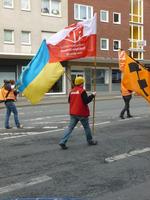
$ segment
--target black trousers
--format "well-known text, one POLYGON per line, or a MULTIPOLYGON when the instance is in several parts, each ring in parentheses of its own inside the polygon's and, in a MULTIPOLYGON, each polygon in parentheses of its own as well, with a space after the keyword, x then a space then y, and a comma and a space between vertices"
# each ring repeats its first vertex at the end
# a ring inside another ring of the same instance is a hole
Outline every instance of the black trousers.
POLYGON ((120 114, 120 116, 122 116, 123 118, 125 111, 127 112, 127 116, 128 116, 132 115, 130 113, 130 101, 132 97, 132 95, 127 95, 129 96, 123 96, 123 98, 125 105, 120 114))

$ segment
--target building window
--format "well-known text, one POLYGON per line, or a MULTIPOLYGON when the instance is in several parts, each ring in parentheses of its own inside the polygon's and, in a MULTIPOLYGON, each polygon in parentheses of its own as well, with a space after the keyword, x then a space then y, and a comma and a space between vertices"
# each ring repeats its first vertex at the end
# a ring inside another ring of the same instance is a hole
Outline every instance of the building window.
POLYGON ((101 38, 100 43, 100 49, 103 50, 109 50, 109 39, 105 38, 101 38))
POLYGON ((78 4, 74 4, 74 19, 76 20, 80 20, 91 19, 93 15, 93 7, 91 6, 84 5, 78 4))
POLYGON ((143 21, 143 15, 144 17, 143 10, 143 0, 130 0, 130 37, 129 42, 130 40, 130 55, 134 58, 140 60, 142 60, 144 57, 144 46, 146 46, 146 41, 144 39, 144 35, 143 28, 144 30, 143 21))
POLYGON ((13 8, 13 0, 3 0, 3 6, 6 8, 13 8))
POLYGON ((117 24, 121 24, 121 14, 119 13, 114 12, 113 15, 113 23, 117 24))
POLYGON ((121 47, 121 41, 119 40, 113 40, 113 49, 114 51, 118 51, 121 47))
POLYGON ((21 10, 30 10, 30 0, 21 0, 21 10))
POLYGON ((143 0, 135 0, 137 1, 133 0, 130 0, 130 22, 139 23, 143 24, 143 0))
POLYGON ((43 31, 42 30, 41 35, 42 40, 46 39, 46 41, 48 41, 50 37, 56 33, 57 32, 53 32, 43 31))
POLYGON ((30 45, 31 43, 31 32, 27 31, 22 31, 21 34, 21 44, 26 45, 30 45))
MULTIPOLYGON (((109 89, 109 71, 106 69, 96 69, 96 90, 99 91, 108 91, 109 89)), ((94 69, 92 70, 93 72, 94 74, 94 69)))
POLYGON ((61 14, 61 0, 41 0, 41 10, 42 14, 45 14, 53 16, 60 16, 61 14))
POLYGON ((119 69, 112 69, 112 91, 119 91, 120 89, 121 75, 121 73, 119 69))
POLYGON ((51 0, 51 14, 54 15, 60 15, 61 7, 60 6, 61 4, 59 3, 62 3, 58 0, 51 0))
POLYGON ((131 52, 131 56, 135 59, 138 60, 143 60, 144 58, 143 52, 131 52))
POLYGON ((138 42, 141 41, 143 41, 144 35, 143 30, 143 26, 141 25, 131 24, 130 27, 130 48, 134 49, 139 48, 138 46, 138 42))
POLYGON ((100 13, 100 21, 103 22, 109 22, 109 12, 105 10, 101 10, 100 13))
POLYGON ((4 30, 4 43, 14 43, 14 31, 12 30, 4 30))
POLYGON ((129 50, 131 51, 131 56, 136 59, 140 60, 143 59, 144 46, 146 46, 146 41, 143 40, 144 35, 143 30, 143 26, 141 25, 131 24, 130 27, 130 46, 129 50))

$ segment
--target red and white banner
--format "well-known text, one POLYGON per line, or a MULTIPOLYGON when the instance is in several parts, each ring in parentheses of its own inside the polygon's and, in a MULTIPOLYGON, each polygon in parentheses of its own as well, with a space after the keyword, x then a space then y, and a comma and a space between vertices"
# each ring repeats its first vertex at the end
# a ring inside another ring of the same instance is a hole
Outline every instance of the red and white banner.
POLYGON ((96 56, 96 13, 93 18, 89 20, 87 20, 73 24, 65 28, 54 35, 48 40, 47 41, 47 45, 50 52, 50 62, 55 62, 68 60, 85 57, 89 57, 96 56))

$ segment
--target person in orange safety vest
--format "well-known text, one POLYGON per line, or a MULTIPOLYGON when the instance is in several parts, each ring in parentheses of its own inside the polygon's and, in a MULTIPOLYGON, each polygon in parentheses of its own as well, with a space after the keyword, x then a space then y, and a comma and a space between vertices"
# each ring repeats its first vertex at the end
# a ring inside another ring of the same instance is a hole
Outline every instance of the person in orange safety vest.
POLYGON ((68 148, 66 145, 67 142, 73 130, 79 121, 80 121, 84 129, 87 142, 90 145, 96 145, 97 143, 97 141, 93 140, 90 126, 89 125, 89 117, 90 113, 89 109, 88 104, 89 103, 92 101, 96 94, 96 92, 94 92, 90 95, 88 96, 85 89, 83 87, 85 80, 82 76, 77 76, 79 77, 76 77, 74 82, 75 86, 72 88, 69 94, 68 102, 70 103, 70 107, 69 111, 70 117, 70 122, 68 128, 64 131, 64 135, 59 144, 62 149, 66 149, 68 148))
POLYGON ((126 111, 127 113, 127 117, 129 118, 133 117, 130 113, 130 101, 132 97, 132 91, 131 90, 127 90, 121 82, 121 91, 122 97, 124 101, 125 104, 123 109, 122 110, 120 114, 120 118, 123 119, 125 119, 124 114, 126 111))
POLYGON ((0 94, 0 99, 2 99, 2 96, 5 104, 6 110, 5 123, 5 127, 6 129, 10 129, 13 128, 9 125, 9 121, 11 113, 15 114, 14 115, 14 120, 17 128, 22 128, 24 127, 20 124, 18 116, 18 113, 15 103, 17 95, 17 91, 14 89, 15 85, 15 81, 13 80, 8 80, 10 81, 4 80, 4 85, 1 89, 0 94))

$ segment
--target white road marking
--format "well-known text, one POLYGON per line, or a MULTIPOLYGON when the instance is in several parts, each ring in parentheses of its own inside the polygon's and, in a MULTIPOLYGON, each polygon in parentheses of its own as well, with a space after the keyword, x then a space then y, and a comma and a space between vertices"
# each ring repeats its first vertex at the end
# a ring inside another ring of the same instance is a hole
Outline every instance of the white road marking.
POLYGON ((123 121, 128 121, 134 118, 126 118, 125 119, 121 119, 117 120, 122 122, 123 121))
POLYGON ((23 108, 21 107, 16 108, 19 110, 23 110, 23 108))
MULTIPOLYGON (((1 136, 5 135, 9 135, 6 137, 0 138, 0 141, 5 140, 18 138, 23 137, 35 135, 38 135, 43 134, 57 132, 62 131, 67 127, 65 127, 61 129, 51 130, 50 132, 50 130, 39 132, 27 132, 11 133, 4 133, 0 134, 1 136)), ((103 122, 95 124, 96 126, 110 123, 110 121, 105 121, 107 122, 103 122)), ((42 127, 45 128, 50 128, 48 129, 53 128, 59 128, 57 127, 42 127)), ((77 128, 82 127, 82 125, 78 127, 74 127, 77 128)))
MULTIPOLYGON (((37 128, 32 126, 33 127, 29 127, 23 126, 23 129, 20 130, 26 129, 30 129, 37 128)), ((12 130, 17 129, 15 130, 19 129, 16 127, 11 128, 13 129, 8 129, 8 131, 12 131, 10 130, 14 129, 12 130)), ((7 130, 4 128, 0 128, 0 130, 7 130)), ((0 135, 2 134, 4 133, 0 133, 0 135)))
POLYGON ((129 153, 126 153, 114 156, 106 158, 105 161, 109 163, 120 160, 125 159, 129 157, 137 155, 143 153, 150 152, 150 147, 146 147, 146 148, 139 150, 130 151, 129 153))
POLYGON ((95 123, 96 127, 98 125, 108 124, 112 122, 108 121, 104 121, 106 122, 95 123))
POLYGON ((15 135, 20 135, 22 133, 15 133, 9 132, 11 133, 0 133, 0 136, 8 135, 17 136, 15 135))
POLYGON ((11 139, 22 137, 25 137, 34 135, 38 135, 43 134, 57 132, 65 130, 64 129, 63 127, 62 129, 50 130, 45 131, 41 132, 27 132, 15 133, 16 135, 15 136, 5 137, 4 138, 0 138, 0 141, 11 139))
POLYGON ((51 129, 55 129, 59 127, 56 126, 50 127, 51 126, 46 126, 42 128, 45 129, 49 129, 47 128, 51 129))
POLYGON ((63 123, 67 123, 67 121, 61 121, 57 122, 53 121, 54 122, 50 121, 52 122, 34 122, 31 124, 49 124, 53 123, 56 124, 63 123))
MULTIPOLYGON (((38 135, 43 134, 56 132, 63 131, 66 127, 66 126, 61 129, 56 129, 57 128, 59 127, 55 126, 55 127, 45 126, 47 127, 43 127, 43 129, 46 128, 44 129, 48 128, 51 129, 49 128, 53 128, 53 130, 49 130, 40 132, 25 132, 13 133, 9 132, 7 133, 0 133, 0 136, 8 135, 7 137, 1 138, 0 137, 0 141, 4 140, 13 139, 21 137, 31 136, 34 135, 38 135), (55 131, 54 129, 55 128, 55 131)), ((111 121, 105 121, 103 122, 95 123, 95 126, 99 126, 107 124, 110 124, 114 122, 111 121)), ((23 127, 27 129, 33 128, 37 128, 35 127, 23 127)), ((133 117, 135 118, 130 118, 133 119, 139 119, 142 117, 133 117)), ((59 121, 61 122, 56 122, 58 123, 65 122, 67 121, 59 121)), ((81 125, 81 126, 76 127, 74 128, 79 128, 83 126, 81 125)), ((123 121, 127 121, 125 120, 117 120, 123 122, 123 121)), ((37 123, 43 123, 41 122, 34 122, 37 123)), ((91 122, 90 125, 91 126, 92 126, 91 122)), ((31 118, 30 122, 32 120, 31 118)), ((57 117, 59 116, 54 116, 57 117)), ((66 116, 68 116, 67 114, 66 116)), ((37 119, 39 119, 38 117, 37 119)), ((48 117, 49 119, 49 116, 48 117)))
POLYGON ((34 185, 45 182, 53 179, 51 178, 53 177, 50 177, 46 175, 45 175, 43 176, 42 176, 30 179, 31 180, 26 181, 13 184, 3 187, 0 188, 0 194, 7 193, 17 190, 28 187, 34 185))
MULTIPOLYGON (((106 121, 104 122, 96 123, 94 124, 95 126, 109 124, 107 123, 112 123, 110 121, 106 121)), ((90 127, 92 127, 94 125, 91 123, 90 122, 90 127)), ((82 127, 82 125, 78 126, 81 127, 82 127)))
MULTIPOLYGON (((39 113, 43 113, 43 110, 37 110, 36 112, 34 109, 32 113, 34 114, 39 113)), ((60 111, 60 109, 57 109, 53 110, 45 110, 44 112, 48 111, 52 113, 58 111, 60 111)))
POLYGON ((128 118, 117 120, 122 122, 125 121, 137 119, 141 119, 141 117, 137 116, 136 117, 128 118))
POLYGON ((134 117, 134 119, 141 119, 141 117, 137 116, 138 117, 134 117))
POLYGON ((32 129, 37 127, 27 127, 25 126, 22 128, 27 129, 32 129))
POLYGON ((28 135, 23 134, 21 135, 12 136, 8 137, 0 138, 0 141, 5 140, 14 139, 22 137, 26 137, 28 135))
POLYGON ((19 115, 25 115, 25 113, 21 112, 19 112, 19 115))
MULTIPOLYGON (((57 115, 55 116, 46 116, 38 118, 30 119, 30 121, 36 121, 48 119, 55 118, 68 117, 70 116, 68 115, 57 115)), ((29 121, 29 119, 25 119, 24 121, 29 121)))

